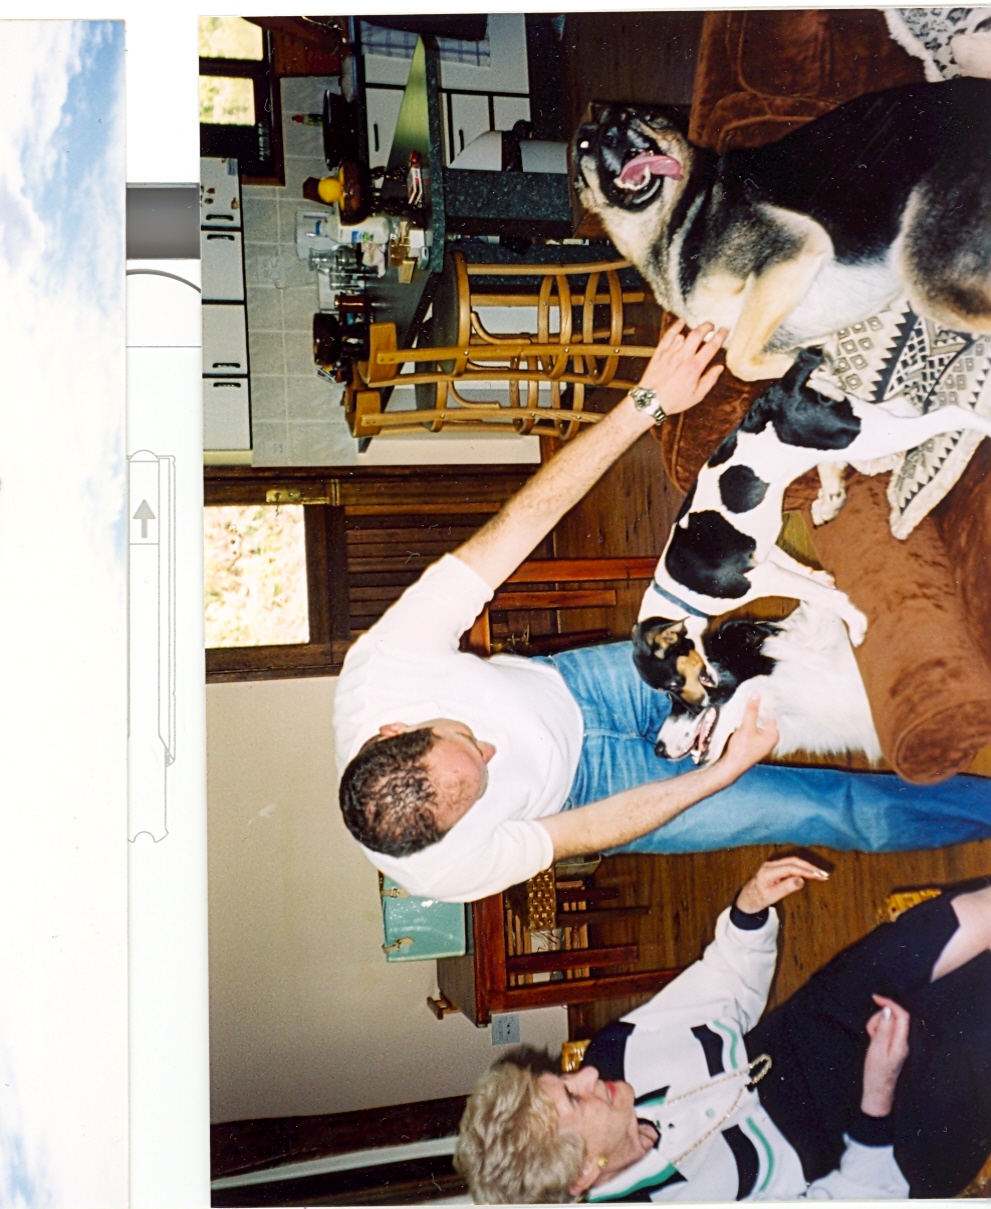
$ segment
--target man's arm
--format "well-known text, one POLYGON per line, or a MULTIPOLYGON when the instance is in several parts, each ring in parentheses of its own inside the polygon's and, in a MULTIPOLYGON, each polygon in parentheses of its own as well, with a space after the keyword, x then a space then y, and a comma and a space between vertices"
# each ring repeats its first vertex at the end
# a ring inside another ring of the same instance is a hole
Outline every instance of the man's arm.
POLYGON ((779 739, 777 727, 772 721, 761 728, 756 725, 760 699, 756 698, 749 703, 742 723, 732 737, 722 758, 714 764, 659 782, 648 783, 576 809, 561 812, 537 821, 550 833, 554 848, 554 860, 601 851, 627 843, 656 829, 704 798, 728 786, 750 767, 771 752, 779 739))
MULTIPOLYGON (((475 570, 494 589, 498 588, 567 512, 577 504, 620 455, 654 424, 652 418, 638 411, 628 395, 606 417, 560 451, 495 516, 453 554, 475 570)), ((706 341, 713 325, 706 323, 685 334, 680 321, 664 334, 645 371, 640 385, 656 391, 666 415, 675 415, 698 403, 713 386, 723 366, 707 367, 728 333, 720 328, 706 341)))

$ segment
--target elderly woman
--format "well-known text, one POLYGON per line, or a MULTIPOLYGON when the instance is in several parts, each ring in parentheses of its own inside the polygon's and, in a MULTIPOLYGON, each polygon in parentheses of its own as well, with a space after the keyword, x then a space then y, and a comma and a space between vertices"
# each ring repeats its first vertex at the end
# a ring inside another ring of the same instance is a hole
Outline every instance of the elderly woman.
POLYGON ((811 1198, 953 1197, 978 1173, 991 1148, 991 885, 947 892, 917 906, 841 953, 787 1003, 760 1021, 775 965, 778 920, 772 905, 824 873, 805 860, 786 858, 765 863, 717 920, 715 938, 701 958, 651 1000, 596 1036, 579 1072, 562 1076, 537 1070, 525 1056, 501 1062, 478 1083, 463 1116, 455 1161, 479 1203, 682 1201, 811 1198))

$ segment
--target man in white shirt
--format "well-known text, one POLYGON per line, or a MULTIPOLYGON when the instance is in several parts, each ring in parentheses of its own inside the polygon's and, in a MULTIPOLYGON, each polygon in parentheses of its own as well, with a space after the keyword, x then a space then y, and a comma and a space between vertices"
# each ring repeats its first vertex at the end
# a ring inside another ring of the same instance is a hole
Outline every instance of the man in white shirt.
POLYGON ((345 822, 374 864, 413 894, 457 902, 478 899, 524 881, 557 859, 629 845, 637 851, 702 851, 756 843, 802 843, 868 851, 934 847, 991 835, 991 789, 984 778, 958 777, 937 786, 914 786, 889 775, 849 774, 829 769, 753 767, 778 741, 774 723, 758 728, 755 702, 718 763, 695 770, 654 756, 655 737, 671 706, 667 695, 650 689, 634 671, 629 643, 617 643, 531 659, 502 655, 483 660, 458 650, 459 639, 501 584, 626 449, 665 416, 686 410, 707 395, 721 369, 709 365, 727 332, 705 324, 687 334, 678 323, 664 335, 640 382, 604 419, 556 455, 470 540, 432 566, 352 648, 344 663, 335 698, 336 749, 345 822))
MULTIPOLYGON (((707 323, 686 334, 678 323, 664 335, 640 383, 652 406, 641 410, 629 395, 588 432, 558 453, 493 519, 454 553, 432 566, 348 653, 335 700, 335 726, 345 819, 376 865, 415 894, 470 901, 523 881, 556 859, 620 845, 656 828, 703 797, 727 785, 772 749, 778 735, 772 726, 759 730, 753 709, 718 764, 663 782, 639 785, 577 809, 562 811, 573 783, 583 744, 583 714, 561 675, 548 661, 499 656, 484 660, 458 651, 458 641, 499 585, 630 445, 665 416, 686 410, 707 395, 722 368, 708 366, 727 333, 707 323)), ((659 777, 663 761, 652 759, 659 777)))

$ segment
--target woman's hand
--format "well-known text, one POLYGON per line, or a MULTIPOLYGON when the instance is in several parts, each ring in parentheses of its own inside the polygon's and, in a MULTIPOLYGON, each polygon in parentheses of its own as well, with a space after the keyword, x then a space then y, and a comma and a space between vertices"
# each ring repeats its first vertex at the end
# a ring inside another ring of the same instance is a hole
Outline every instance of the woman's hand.
POLYGON ((910 1016, 906 1010, 891 999, 875 994, 872 998, 881 1009, 868 1020, 866 1027, 870 1042, 865 1059, 861 1108, 864 1113, 873 1117, 885 1117, 891 1113, 897 1081, 909 1051, 908 1043, 910 1016))
POLYGON ((736 906, 746 914, 756 914, 802 888, 808 879, 825 880, 829 877, 828 873, 800 857, 787 857, 765 862, 739 892, 736 899, 736 906))
POLYGON ((723 369, 722 365, 706 368, 721 347, 728 333, 726 328, 714 329, 712 323, 704 323, 686 333, 684 322, 679 320, 665 332, 651 358, 639 383, 641 387, 655 391, 665 414, 670 416, 684 411, 702 400, 712 388, 723 369))

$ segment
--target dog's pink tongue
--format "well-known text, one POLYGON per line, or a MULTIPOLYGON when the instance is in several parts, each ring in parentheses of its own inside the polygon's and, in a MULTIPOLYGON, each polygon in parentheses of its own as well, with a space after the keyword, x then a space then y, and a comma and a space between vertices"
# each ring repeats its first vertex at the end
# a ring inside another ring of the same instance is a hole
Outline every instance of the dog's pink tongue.
POLYGON ((627 185, 644 183, 649 176, 670 176, 679 181, 682 177, 681 163, 672 157, 644 152, 628 161, 617 179, 620 184, 627 185))

